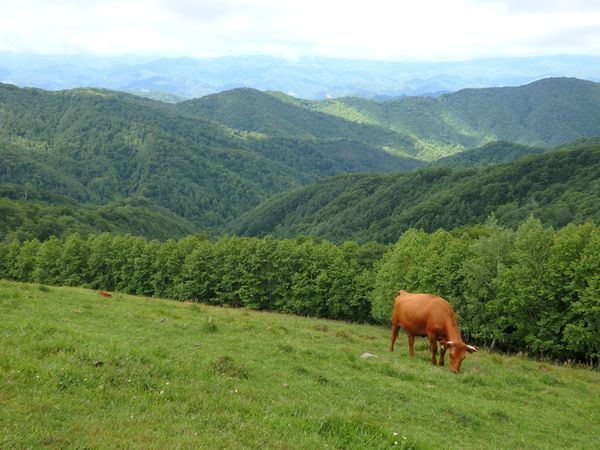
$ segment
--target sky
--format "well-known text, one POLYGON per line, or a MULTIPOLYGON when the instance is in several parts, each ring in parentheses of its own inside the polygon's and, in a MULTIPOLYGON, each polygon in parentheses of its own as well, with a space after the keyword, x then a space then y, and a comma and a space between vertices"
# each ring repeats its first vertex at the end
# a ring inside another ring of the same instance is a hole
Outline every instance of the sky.
POLYGON ((559 55, 600 55, 600 0, 253 0, 0 0, 0 51, 7 52, 70 55, 124 55, 209 57, 239 55, 267 55, 292 59, 309 56, 320 56, 352 59, 453 61, 487 57, 559 55))

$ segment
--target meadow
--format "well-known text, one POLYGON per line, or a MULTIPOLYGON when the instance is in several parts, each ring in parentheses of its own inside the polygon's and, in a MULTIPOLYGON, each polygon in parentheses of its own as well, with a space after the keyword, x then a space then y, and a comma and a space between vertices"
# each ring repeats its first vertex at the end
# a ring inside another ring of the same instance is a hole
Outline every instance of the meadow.
POLYGON ((405 336, 400 336, 395 353, 388 352, 389 328, 343 322, 118 294, 106 299, 93 290, 0 281, 0 448, 277 448, 281 449, 370 448, 434 449, 439 448, 600 448, 600 375, 599 371, 489 352, 484 349, 466 359, 458 376, 445 367, 432 367, 426 340, 417 339, 416 356, 409 360, 405 336), (375 358, 361 359, 362 352, 374 353, 375 358))

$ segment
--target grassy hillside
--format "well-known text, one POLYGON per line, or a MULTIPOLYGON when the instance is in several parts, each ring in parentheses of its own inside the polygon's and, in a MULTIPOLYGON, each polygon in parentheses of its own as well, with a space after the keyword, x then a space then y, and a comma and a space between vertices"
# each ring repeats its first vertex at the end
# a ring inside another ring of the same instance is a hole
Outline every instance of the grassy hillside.
POLYGON ((403 231, 412 227, 433 231, 439 228, 447 229, 483 222, 493 211, 502 224, 515 225, 532 213, 546 224, 562 226, 569 222, 600 221, 600 209, 598 201, 600 197, 600 142, 596 139, 578 141, 555 151, 492 167, 468 169, 430 168, 404 174, 360 174, 336 176, 297 190, 274 197, 243 216, 235 225, 235 232, 248 235, 293 236, 300 233, 312 235, 339 242, 348 239, 361 241, 376 240, 383 242, 395 242, 403 231))
POLYGON ((48 287, 0 281, 0 400, 0 447, 130 448, 407 448, 424 449, 447 448, 596 448, 600 443, 594 429, 600 418, 600 377, 598 372, 488 353, 485 349, 467 358, 459 375, 431 365, 425 340, 417 339, 416 356, 409 360, 403 340, 392 355, 388 352, 389 329, 288 316, 120 295, 108 299, 86 289, 48 287), (376 354, 376 359, 361 359, 362 352, 376 354))

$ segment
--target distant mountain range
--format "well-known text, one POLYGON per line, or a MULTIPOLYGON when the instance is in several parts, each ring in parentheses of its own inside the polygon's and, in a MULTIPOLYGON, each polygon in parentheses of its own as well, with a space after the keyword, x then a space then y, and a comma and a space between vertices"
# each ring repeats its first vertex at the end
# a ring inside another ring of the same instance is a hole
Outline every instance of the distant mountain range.
POLYGON ((583 136, 600 136, 600 83, 570 78, 549 78, 518 87, 467 89, 435 98, 421 97, 407 97, 386 101, 376 101, 353 97, 316 101, 301 100, 279 93, 267 93, 252 89, 236 89, 181 103, 178 108, 219 122, 233 128, 270 135, 320 138, 345 137, 375 144, 393 153, 424 160, 432 160, 493 141, 502 140, 526 145, 555 146, 583 136))
POLYGON ((310 99, 322 99, 330 97, 354 96, 384 100, 409 95, 437 95, 462 89, 501 86, 515 86, 550 77, 575 77, 600 82, 600 56, 556 56, 482 59, 452 62, 395 62, 322 58, 304 58, 291 60, 260 56, 244 56, 196 59, 192 58, 156 59, 137 57, 50 56, 22 54, 0 53, 0 82, 53 90, 80 87, 98 87, 130 92, 163 100, 176 101, 180 98, 194 98, 239 87, 250 87, 262 90, 279 91, 295 97, 310 99))
MULTIPOLYGON (((424 168, 435 164, 454 167, 484 166, 513 160, 579 138, 600 136, 600 83, 556 77, 513 88, 468 89, 436 98, 414 97, 383 101, 348 98, 317 101, 299 100, 281 93, 238 89, 173 104, 108 90, 82 88, 57 92, 0 84, 0 237, 46 237, 74 231, 120 231, 164 239, 201 231, 279 232, 278 218, 290 223, 290 213, 304 225, 289 229, 320 234, 319 228, 306 227, 305 206, 315 207, 310 197, 324 186, 321 200, 334 191, 340 203, 310 219, 315 227, 319 219, 355 203, 357 192, 364 197, 387 179, 384 175, 341 177, 349 191, 328 188, 338 182, 325 179, 334 175, 355 172, 404 172, 422 168, 417 177, 441 177, 448 183, 459 183, 462 176, 472 179, 477 175, 446 175, 450 169, 424 168), (300 196, 293 194, 283 203, 273 197, 288 192, 309 192, 300 196), (259 221, 270 217, 269 227, 259 221), (304 191, 299 188, 320 182, 304 191), (363 191, 351 187, 355 182, 363 191)), ((406 205, 405 195, 435 206, 443 205, 419 192, 397 190, 391 197, 406 205)), ((580 220, 586 214, 565 210, 554 215, 580 220)), ((568 191, 578 176, 574 175, 554 190, 568 191)), ((422 226, 418 213, 401 226, 422 226)), ((479 220, 481 215, 466 212, 461 221, 479 220)), ((372 223, 385 219, 385 207, 377 212, 372 223)), ((338 233, 334 238, 346 235, 369 240, 366 234, 338 233)), ((394 231, 387 234, 373 233, 373 239, 388 240, 394 231)), ((380 205, 387 205, 383 198, 371 198, 380 205)), ((450 227, 463 222, 449 220, 450 227)), ((502 199, 490 204, 502 206, 502 199)), ((591 178, 589 189, 595 189, 591 178)))

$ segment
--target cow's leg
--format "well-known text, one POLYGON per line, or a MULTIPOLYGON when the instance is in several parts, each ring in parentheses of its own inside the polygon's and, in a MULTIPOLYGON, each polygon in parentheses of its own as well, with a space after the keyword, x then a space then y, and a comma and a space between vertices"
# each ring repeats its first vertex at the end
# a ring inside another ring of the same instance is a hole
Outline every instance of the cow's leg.
POLYGON ((394 324, 392 324, 392 331, 390 345, 389 351, 392 352, 394 347, 394 344, 398 334, 398 326, 394 324))
POLYGON ((430 343, 432 355, 432 363, 433 365, 437 365, 437 357, 436 359, 437 353, 437 341, 436 336, 432 334, 428 334, 428 336, 430 343))
POLYGON ((414 335, 409 333, 408 335, 409 351, 409 356, 414 356, 414 341, 415 337, 414 335))
POLYGON ((441 343, 440 354, 439 366, 444 366, 444 358, 447 347, 444 343, 441 343))

